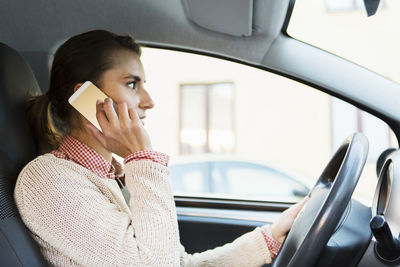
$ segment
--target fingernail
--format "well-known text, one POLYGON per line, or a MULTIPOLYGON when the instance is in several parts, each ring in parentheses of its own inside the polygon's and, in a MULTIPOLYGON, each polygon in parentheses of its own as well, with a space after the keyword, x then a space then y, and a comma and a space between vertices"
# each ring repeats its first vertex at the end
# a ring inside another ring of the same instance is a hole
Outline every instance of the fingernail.
POLYGON ((102 101, 99 99, 97 99, 96 104, 97 105, 101 104, 102 101))

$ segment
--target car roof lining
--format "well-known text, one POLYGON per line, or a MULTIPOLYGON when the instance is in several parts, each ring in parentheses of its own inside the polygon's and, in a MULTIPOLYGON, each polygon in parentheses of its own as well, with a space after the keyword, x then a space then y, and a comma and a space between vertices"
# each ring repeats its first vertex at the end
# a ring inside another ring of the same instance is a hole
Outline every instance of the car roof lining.
POLYGON ((246 37, 258 35, 264 35, 273 41, 281 29, 286 16, 286 11, 288 7, 289 1, 245 0, 182 0, 186 16, 192 22, 203 28, 213 31, 237 37, 246 37))
POLYGON ((139 40, 168 44, 207 50, 228 55, 253 63, 260 63, 268 49, 282 28, 289 0, 254 0, 254 5, 258 5, 253 14, 255 34, 248 37, 237 37, 209 30, 194 23, 189 19, 180 0, 119 0, 115 1, 101 0, 94 1, 84 0, 59 1, 53 4, 45 0, 38 0, 34 1, 7 1, 2 6, 2 10, 8 10, 0 15, 0 29, 2 42, 9 44, 19 51, 51 51, 54 46, 58 44, 60 40, 64 40, 78 33, 94 29, 101 28, 114 31, 120 34, 130 34, 139 40), (265 17, 260 14, 266 12, 265 17))
POLYGON ((238 37, 243 36, 251 36, 253 33, 252 29, 253 27, 253 0, 204 0, 200 1, 196 0, 182 0, 182 1, 187 18, 194 23, 206 29, 238 37), (224 13, 224 17, 220 15, 224 13))

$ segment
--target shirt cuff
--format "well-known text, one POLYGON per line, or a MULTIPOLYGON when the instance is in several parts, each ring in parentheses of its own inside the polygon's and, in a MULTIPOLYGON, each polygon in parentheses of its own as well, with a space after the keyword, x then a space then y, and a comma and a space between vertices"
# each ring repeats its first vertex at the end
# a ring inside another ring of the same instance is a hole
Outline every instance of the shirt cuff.
POLYGON ((142 151, 138 151, 131 154, 127 156, 124 160, 124 164, 125 164, 131 161, 136 161, 146 159, 148 160, 152 160, 153 162, 158 163, 164 166, 168 166, 169 159, 168 155, 163 153, 151 150, 146 150, 142 151))
POLYGON ((281 244, 272 237, 271 227, 270 225, 266 225, 262 227, 261 226, 261 230, 268 248, 270 252, 272 260, 273 259, 275 259, 280 249, 281 245, 281 244))

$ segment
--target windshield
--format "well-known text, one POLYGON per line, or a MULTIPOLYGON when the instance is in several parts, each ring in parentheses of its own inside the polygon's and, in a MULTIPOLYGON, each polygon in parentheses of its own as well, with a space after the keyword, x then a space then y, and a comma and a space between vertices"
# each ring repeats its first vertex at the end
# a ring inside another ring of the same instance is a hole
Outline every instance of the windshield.
POLYGON ((398 65, 400 61, 400 53, 398 50, 400 46, 400 6, 400 1, 396 0, 382 0, 379 8, 376 14, 370 17, 367 16, 362 0, 297 0, 291 17, 287 32, 292 37, 313 45, 342 57, 348 60, 358 64, 400 84, 400 69, 398 65))

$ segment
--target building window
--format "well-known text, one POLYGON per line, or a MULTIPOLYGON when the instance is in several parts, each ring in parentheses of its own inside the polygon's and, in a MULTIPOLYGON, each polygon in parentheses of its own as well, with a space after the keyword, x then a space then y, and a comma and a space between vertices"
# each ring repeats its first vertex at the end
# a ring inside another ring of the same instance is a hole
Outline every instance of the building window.
POLYGON ((179 132, 180 154, 186 154, 211 153, 233 153, 235 148, 234 117, 234 88, 233 83, 215 83, 213 84, 185 84, 180 86, 180 128, 179 132))

